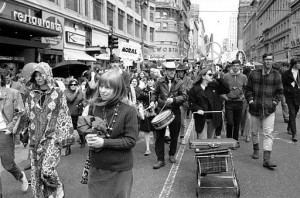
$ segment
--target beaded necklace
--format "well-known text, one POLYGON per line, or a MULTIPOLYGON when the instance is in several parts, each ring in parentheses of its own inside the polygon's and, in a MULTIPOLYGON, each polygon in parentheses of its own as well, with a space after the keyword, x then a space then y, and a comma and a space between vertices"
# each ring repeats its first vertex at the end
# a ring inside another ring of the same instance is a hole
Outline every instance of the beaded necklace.
POLYGON ((107 117, 107 115, 105 109, 105 105, 103 109, 102 109, 104 117, 104 121, 106 122, 106 130, 108 134, 107 134, 110 138, 111 132, 112 134, 113 127, 116 121, 116 116, 117 118, 119 106, 120 104, 118 103, 115 108, 112 116, 110 120, 110 122, 108 122, 107 117))

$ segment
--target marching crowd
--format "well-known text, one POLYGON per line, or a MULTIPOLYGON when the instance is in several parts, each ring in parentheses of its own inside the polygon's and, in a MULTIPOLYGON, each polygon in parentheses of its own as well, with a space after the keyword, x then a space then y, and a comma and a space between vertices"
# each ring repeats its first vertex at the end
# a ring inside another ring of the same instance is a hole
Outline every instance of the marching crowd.
MULTIPOLYGON (((108 197, 130 198, 133 181, 133 148, 137 141, 139 132, 143 132, 145 139, 145 157, 151 154, 150 141, 154 142, 157 160, 152 169, 159 169, 165 166, 165 143, 169 143, 168 159, 170 163, 176 163, 176 154, 178 143, 187 144, 186 129, 186 121, 189 116, 195 118, 195 131, 198 139, 211 139, 232 138, 238 141, 242 135, 247 143, 252 139, 253 147, 252 159, 260 159, 260 146, 263 151, 263 166, 269 169, 277 167, 271 160, 276 106, 281 102, 283 113, 283 117, 293 141, 297 141, 296 117, 299 110, 300 98, 300 59, 294 58, 288 63, 274 63, 272 54, 263 54, 263 67, 252 70, 241 64, 240 60, 235 60, 225 66, 209 64, 191 64, 184 60, 183 63, 175 62, 166 62, 161 70, 154 65, 140 72, 125 71, 119 59, 111 61, 109 69, 101 72, 95 68, 85 72, 77 79, 70 77, 65 82, 53 78, 51 67, 46 63, 30 63, 22 69, 31 75, 27 78, 20 74, 13 76, 7 71, 1 71, 0 106, 0 155, 2 166, 20 182, 22 191, 28 191, 28 181, 25 174, 14 162, 14 142, 19 134, 25 147, 28 143, 30 164, 25 168, 31 170, 30 181, 33 197, 64 198, 64 185, 60 180, 56 170, 63 148, 66 156, 71 154, 71 146, 75 141, 74 130, 78 131, 80 148, 89 147, 86 162, 83 166, 82 183, 87 185, 89 198, 108 197), (259 145, 259 132, 262 128, 264 144, 259 145), (221 138, 222 131, 227 134, 221 138), (153 132, 153 141, 150 137, 153 132)), ((0 198, 2 198, 2 186, 0 177, 0 198)))

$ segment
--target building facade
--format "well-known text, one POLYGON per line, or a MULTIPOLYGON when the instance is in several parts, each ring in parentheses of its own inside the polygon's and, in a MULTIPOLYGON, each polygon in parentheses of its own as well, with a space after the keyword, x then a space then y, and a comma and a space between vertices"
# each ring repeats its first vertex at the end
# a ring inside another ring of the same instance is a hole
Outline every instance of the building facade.
POLYGON ((229 46, 228 47, 229 51, 233 51, 237 49, 237 15, 238 14, 234 13, 230 16, 229 26, 228 39, 229 46))
MULTIPOLYGON (((0 56, 14 57, 18 57, 23 60, 23 64, 34 61, 42 61, 47 62, 52 66, 64 60, 77 60, 89 63, 104 60, 108 60, 109 56, 105 55, 108 51, 108 33, 113 31, 119 42, 119 47, 126 43, 132 43, 132 46, 137 46, 144 42, 145 49, 144 54, 146 57, 155 44, 155 5, 154 1, 116 0, 29 0, 25 1, 21 0, 4 0, 5 6, 0 16, 0 25, 6 24, 7 32, 0 31, 0 36, 10 36, 10 32, 14 33, 22 30, 23 26, 27 25, 28 33, 26 41, 34 41, 40 44, 24 50, 15 50, 17 45, 12 42, 6 45, 18 54, 14 54, 8 51, 6 52, 1 51, 0 56), (34 32, 40 32, 35 35, 34 32), (143 14, 143 21, 141 17, 143 14)), ((120 49, 114 49, 113 53, 120 54, 120 49)), ((0 43, 3 44, 4 40, 2 38, 0 43)))
POLYGON ((243 29, 245 25, 249 20, 252 14, 251 12, 251 8, 250 4, 252 0, 239 0, 238 14, 237 19, 237 48, 240 50, 244 49, 243 48, 243 29))
POLYGON ((289 45, 290 49, 288 52, 291 57, 298 56, 300 56, 300 0, 295 0, 290 3, 291 12, 290 20, 291 22, 291 30, 290 43, 289 45))
POLYGON ((156 38, 155 40, 156 46, 155 50, 150 54, 150 60, 164 60, 168 61, 175 60, 180 60, 187 57, 190 44, 189 41, 189 33, 190 29, 189 22, 189 12, 191 4, 189 0, 156 0, 156 12, 155 16, 156 20, 155 32, 156 38))

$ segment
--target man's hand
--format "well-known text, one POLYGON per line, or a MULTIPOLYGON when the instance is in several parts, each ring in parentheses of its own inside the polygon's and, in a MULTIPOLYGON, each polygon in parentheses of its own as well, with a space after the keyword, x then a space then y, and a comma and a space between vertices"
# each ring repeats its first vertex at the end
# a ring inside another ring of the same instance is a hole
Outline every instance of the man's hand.
POLYGON ((204 111, 202 110, 198 110, 197 113, 201 115, 205 114, 204 113, 204 111))
POLYGON ((168 98, 166 101, 167 106, 168 104, 172 104, 173 102, 173 98, 168 98))
POLYGON ((252 104, 253 102, 253 100, 251 100, 250 99, 249 104, 252 104))
POLYGON ((7 135, 10 135, 12 132, 7 129, 5 129, 5 133, 3 134, 7 135))
POLYGON ((149 108, 154 108, 155 106, 155 102, 152 101, 149 105, 149 108))

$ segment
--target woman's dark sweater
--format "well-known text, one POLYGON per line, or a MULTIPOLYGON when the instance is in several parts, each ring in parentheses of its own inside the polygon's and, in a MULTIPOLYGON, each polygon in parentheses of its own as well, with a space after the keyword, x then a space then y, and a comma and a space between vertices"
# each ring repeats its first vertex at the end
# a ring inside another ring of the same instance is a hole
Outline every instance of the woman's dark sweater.
MULTIPOLYGON (((133 165, 133 156, 132 149, 135 145, 138 137, 138 128, 137 113, 134 107, 133 107, 121 102, 118 111, 115 124, 114 124, 110 139, 104 139, 103 149, 99 151, 91 151, 91 165, 97 168, 114 171, 123 171, 132 169, 133 165)), ((115 107, 105 107, 95 106, 94 116, 101 117, 99 118, 105 119, 105 115, 104 112, 106 112, 108 122, 111 122, 115 107)))

